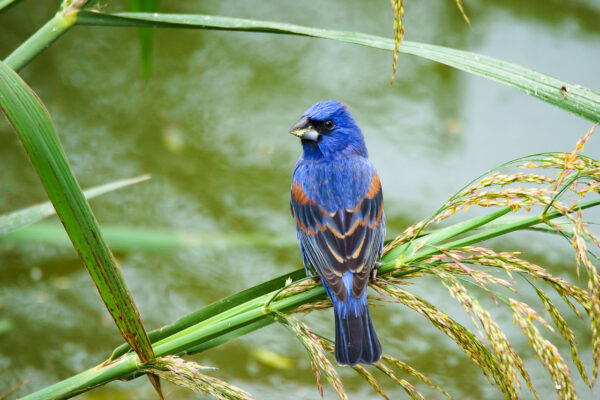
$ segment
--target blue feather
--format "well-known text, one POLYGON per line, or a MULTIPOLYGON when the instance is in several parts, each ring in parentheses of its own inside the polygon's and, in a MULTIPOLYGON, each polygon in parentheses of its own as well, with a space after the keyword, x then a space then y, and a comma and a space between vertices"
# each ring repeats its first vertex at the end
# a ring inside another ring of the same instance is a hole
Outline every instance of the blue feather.
MULTIPOLYGON (((334 306, 334 310, 336 321, 336 331, 335 352, 336 360, 341 364, 354 366, 359 363, 370 364, 376 362, 380 359, 382 352, 380 343, 373 327, 372 322, 368 308, 366 290, 358 298, 353 296, 348 289, 348 295, 346 302, 340 302, 335 295, 331 293, 326 283, 323 284, 334 306)), ((342 276, 346 288, 352 288, 353 273, 349 271, 342 276)))

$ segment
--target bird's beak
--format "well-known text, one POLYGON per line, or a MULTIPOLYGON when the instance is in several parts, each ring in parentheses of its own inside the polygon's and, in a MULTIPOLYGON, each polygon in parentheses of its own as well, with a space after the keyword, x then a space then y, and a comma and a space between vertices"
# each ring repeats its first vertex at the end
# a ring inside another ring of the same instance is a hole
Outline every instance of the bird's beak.
POLYGON ((289 133, 290 133, 304 140, 318 141, 320 135, 314 128, 311 124, 309 119, 307 117, 303 117, 290 129, 289 133))

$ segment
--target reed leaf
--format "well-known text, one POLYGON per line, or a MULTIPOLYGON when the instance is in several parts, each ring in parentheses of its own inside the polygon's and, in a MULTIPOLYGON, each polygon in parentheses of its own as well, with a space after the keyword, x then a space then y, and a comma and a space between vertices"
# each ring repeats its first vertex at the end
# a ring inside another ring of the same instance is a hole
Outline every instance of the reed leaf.
MULTIPOLYGON (((419 222, 406 230, 413 234, 401 234, 402 240, 392 241, 378 271, 380 278, 373 287, 425 316, 435 326, 454 340, 461 349, 479 366, 490 381, 500 388, 508 399, 517 396, 517 373, 524 377, 530 389, 534 390, 523 365, 511 349, 504 334, 465 286, 458 284, 458 279, 475 285, 510 307, 524 333, 531 339, 530 343, 544 367, 548 369, 561 397, 566 398, 575 394, 570 372, 556 346, 542 336, 532 323, 525 321, 532 317, 554 331, 532 308, 486 286, 498 285, 504 289, 513 287, 510 282, 477 268, 488 267, 523 276, 530 281, 541 279, 556 291, 571 306, 573 300, 585 309, 591 321, 593 354, 598 352, 597 327, 594 331, 596 280, 587 291, 550 274, 542 268, 518 257, 516 252, 498 252, 474 245, 479 242, 542 223, 550 223, 561 216, 576 225, 579 236, 587 229, 580 216, 581 210, 600 205, 600 200, 568 203, 562 196, 566 190, 576 193, 580 185, 575 184, 582 175, 600 182, 596 161, 578 155, 577 160, 556 153, 522 158, 517 162, 542 163, 546 168, 562 174, 567 162, 580 169, 575 174, 565 174, 565 178, 542 179, 531 174, 499 175, 494 172, 464 187, 430 218, 451 217, 455 206, 465 208, 469 198, 479 199, 475 206, 485 206, 480 190, 487 191, 491 199, 504 194, 509 204, 491 212, 441 229, 433 229, 431 224, 419 222), (456 277, 448 279, 449 289, 469 311, 479 319, 492 346, 491 351, 472 333, 435 306, 400 287, 406 280, 433 273, 456 277), (518 184, 523 181, 539 185, 551 185, 560 180, 560 185, 551 191, 543 191, 536 203, 541 213, 523 219, 503 221, 508 212, 524 208, 520 194, 509 187, 503 193, 494 188, 509 183, 518 184)), ((311 278, 304 278, 304 270, 297 270, 214 303, 150 334, 156 356, 181 355, 205 350, 267 325, 284 314, 329 307, 323 287, 311 278)), ((118 347, 104 364, 34 393, 30 397, 44 399, 55 393, 68 397, 114 379, 134 377, 140 371, 135 355, 129 352, 129 345, 118 347)), ((403 388, 412 398, 420 398, 419 392, 408 382, 397 377, 390 368, 382 364, 380 369, 403 388)), ((572 345, 573 339, 550 303, 545 303, 559 332, 572 345)), ((581 242, 576 255, 593 277, 592 264, 581 253, 581 242)), ((323 352, 313 350, 313 365, 316 371, 329 371, 314 364, 315 355, 322 361, 323 352)), ((302 329, 303 335, 315 339, 320 337, 302 329)), ((401 369, 429 384, 406 368, 401 369)), ((329 349, 329 345, 320 339, 322 348, 329 349)), ((361 373, 368 381, 370 376, 361 373)), ((316 374, 320 380, 322 372, 316 374)))
MULTIPOLYGON (((156 253, 170 252, 193 247, 226 248, 244 248, 271 249, 279 247, 291 247, 296 245, 294 236, 287 238, 253 234, 218 233, 210 232, 179 231, 164 229, 140 228, 124 226, 103 225, 102 232, 110 248, 114 251, 140 251, 156 253)), ((0 237, 0 242, 18 243, 42 242, 62 246, 71 246, 70 240, 60 224, 51 222, 41 222, 34 225, 24 227, 0 237)), ((2 223, 4 216, 0 216, 0 234, 3 234, 2 223)))
MULTIPOLYGON (((600 122, 600 93, 522 66, 475 53, 428 44, 403 41, 398 50, 402 53, 414 55, 434 61, 508 85, 534 97, 594 122, 600 122)), ((321 38, 356 44, 383 50, 395 51, 395 40, 362 33, 322 29, 284 23, 227 17, 195 14, 117 13, 111 14, 83 11, 77 15, 77 24, 101 26, 160 27, 225 30, 296 35, 321 38)))
MULTIPOLYGON (((25 149, 48 195, 76 250, 82 259, 98 290, 100 295, 123 337, 134 349, 143 363, 154 358, 153 350, 139 314, 114 258, 102 236, 99 226, 72 172, 48 112, 37 96, 17 74, 4 63, 0 61, 0 107, 8 119, 25 149)), ((160 383, 156 377, 148 376, 160 395, 160 383)))
MULTIPOLYGON (((0 240, 10 237, 9 233, 21 229, 37 222, 45 218, 55 214, 55 210, 51 202, 46 202, 41 204, 35 205, 0 216, 0 240)), ((88 200, 106 193, 150 179, 149 174, 144 176, 116 181, 84 190, 83 194, 88 200)), ((48 234, 48 239, 59 238, 64 238, 64 242, 70 244, 68 238, 65 234, 64 229, 60 226, 52 224, 53 229, 48 234)), ((30 232, 26 232, 24 238, 31 238, 30 232)))
POLYGON ((0 0, 0 11, 2 11, 7 8, 15 4, 21 0, 0 0))
MULTIPOLYGON (((142 72, 144 79, 148 80, 150 78, 152 71, 152 63, 154 40, 154 28, 139 28, 138 32, 140 47, 140 54, 142 65, 142 72)), ((130 0, 130 9, 134 12, 144 12, 153 13, 159 10, 160 0, 130 0)))
MULTIPOLYGON (((187 315, 171 324, 150 333, 156 356, 202 351, 224 342, 269 324, 273 321, 271 315, 276 312, 286 312, 307 303, 319 300, 325 297, 325 291, 321 286, 274 301, 269 301, 281 292, 290 278, 295 281, 304 278, 304 269, 299 269, 291 273, 286 274, 218 301, 204 308, 187 315)), ((114 351, 110 358, 102 366, 98 366, 41 390, 26 397, 26 399, 48 399, 57 394, 67 397, 83 392, 97 385, 128 376, 137 370, 136 357, 128 353, 129 345, 122 345, 114 351)), ((397 267, 393 260, 380 268, 379 274, 393 273, 398 276, 408 276, 413 269, 407 267, 405 272, 394 272, 397 267)), ((411 257, 412 261, 429 258, 429 250, 423 249, 411 257)), ((496 234, 502 234, 512 230, 508 225, 492 231, 496 234)), ((542 222, 539 216, 525 221, 532 225, 542 222)), ((558 218, 560 214, 549 213, 545 217, 550 220, 558 218)), ((582 207, 591 207, 600 203, 592 201, 583 204, 582 207)), ((519 220, 518 224, 521 229, 528 227, 527 223, 519 220)), ((472 240, 467 237, 464 241, 471 244, 472 240)), ((495 237, 487 233, 485 237, 495 237)), ((406 265, 402 261, 398 265, 406 265)), ((472 218, 479 221, 479 217, 472 218)))

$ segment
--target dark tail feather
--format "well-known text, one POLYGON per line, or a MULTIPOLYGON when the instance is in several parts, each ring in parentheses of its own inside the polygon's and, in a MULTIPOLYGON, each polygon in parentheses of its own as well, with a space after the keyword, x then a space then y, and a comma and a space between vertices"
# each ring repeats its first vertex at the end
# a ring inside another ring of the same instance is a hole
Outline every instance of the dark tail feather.
POLYGON ((365 306, 360 315, 355 315, 350 311, 345 314, 347 315, 342 317, 339 309, 335 307, 335 328, 336 332, 335 343, 335 358, 339 364, 349 365, 353 366, 359 363, 367 364, 371 364, 376 362, 380 359, 382 352, 381 346, 374 329, 372 323, 368 308, 365 306))

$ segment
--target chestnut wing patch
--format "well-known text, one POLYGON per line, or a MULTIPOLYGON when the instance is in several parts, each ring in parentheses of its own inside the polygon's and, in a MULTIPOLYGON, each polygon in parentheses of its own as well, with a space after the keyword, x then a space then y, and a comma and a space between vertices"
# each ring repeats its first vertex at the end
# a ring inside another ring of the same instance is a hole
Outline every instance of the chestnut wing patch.
POLYGON ((368 191, 364 198, 352 209, 342 209, 329 213, 307 197, 300 184, 292 182, 291 209, 297 225, 297 232, 304 258, 314 267, 340 301, 346 301, 347 291, 342 279, 342 274, 350 270, 354 275, 352 290, 354 296, 359 297, 367 285, 369 276, 382 249, 384 231, 383 200, 379 178, 375 172, 368 191))

